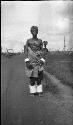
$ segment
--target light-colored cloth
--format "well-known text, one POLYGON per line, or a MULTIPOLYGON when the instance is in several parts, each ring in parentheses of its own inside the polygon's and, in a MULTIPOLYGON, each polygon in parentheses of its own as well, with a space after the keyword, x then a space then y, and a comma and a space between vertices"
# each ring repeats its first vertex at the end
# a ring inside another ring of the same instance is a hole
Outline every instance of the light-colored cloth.
POLYGON ((40 71, 44 70, 44 67, 39 65, 37 62, 41 59, 41 51, 36 52, 36 53, 32 51, 30 47, 28 47, 28 57, 30 61, 30 64, 33 65, 33 69, 31 69, 27 68, 26 63, 25 64, 25 74, 29 77, 38 77, 38 71, 40 71), (39 54, 39 58, 38 56, 39 54))

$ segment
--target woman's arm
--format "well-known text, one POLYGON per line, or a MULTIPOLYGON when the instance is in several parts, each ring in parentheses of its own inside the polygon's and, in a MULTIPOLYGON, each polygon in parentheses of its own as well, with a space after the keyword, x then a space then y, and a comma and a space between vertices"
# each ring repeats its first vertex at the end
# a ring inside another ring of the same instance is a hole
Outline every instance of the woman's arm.
POLYGON ((25 58, 28 58, 28 41, 27 39, 26 45, 25 54, 25 58))

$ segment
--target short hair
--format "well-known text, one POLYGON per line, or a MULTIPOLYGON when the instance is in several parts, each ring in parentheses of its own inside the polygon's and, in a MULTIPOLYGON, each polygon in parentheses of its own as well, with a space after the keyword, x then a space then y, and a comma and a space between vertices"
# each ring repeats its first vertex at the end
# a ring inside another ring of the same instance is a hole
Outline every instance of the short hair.
POLYGON ((33 26, 31 27, 31 31, 32 33, 33 29, 36 29, 38 33, 38 27, 37 26, 33 26))

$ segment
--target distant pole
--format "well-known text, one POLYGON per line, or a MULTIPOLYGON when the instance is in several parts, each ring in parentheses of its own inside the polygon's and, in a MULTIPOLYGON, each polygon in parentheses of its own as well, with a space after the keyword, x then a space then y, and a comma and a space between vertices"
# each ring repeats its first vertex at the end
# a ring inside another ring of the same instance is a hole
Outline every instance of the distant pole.
POLYGON ((64 37, 64 52, 66 47, 65 42, 65 35, 64 37))
POLYGON ((1 47, 1 54, 2 52, 2 45, 1 47))

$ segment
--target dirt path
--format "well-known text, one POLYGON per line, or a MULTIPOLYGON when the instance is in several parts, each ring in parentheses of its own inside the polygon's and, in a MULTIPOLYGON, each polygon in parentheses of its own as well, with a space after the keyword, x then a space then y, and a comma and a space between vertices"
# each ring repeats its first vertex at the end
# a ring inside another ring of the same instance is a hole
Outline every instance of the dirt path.
POLYGON ((14 56, 16 57, 2 61, 2 66, 1 64, 2 70, 2 76, 1 74, 2 79, 1 88, 2 88, 1 95, 2 96, 1 99, 2 107, 1 105, 2 119, 2 125, 72 125, 73 121, 73 99, 70 88, 62 85, 59 81, 56 81, 54 77, 45 73, 47 78, 45 79, 48 81, 43 80, 44 93, 43 97, 40 97, 36 96, 35 98, 30 96, 29 91, 28 85, 29 83, 28 79, 25 75, 24 68, 24 61, 23 63, 24 57, 22 56, 14 56), (54 84, 50 84, 52 82, 54 84), (5 61, 7 62, 5 63, 4 61, 5 61), (51 80, 51 82, 49 81, 51 80))

